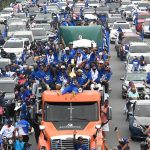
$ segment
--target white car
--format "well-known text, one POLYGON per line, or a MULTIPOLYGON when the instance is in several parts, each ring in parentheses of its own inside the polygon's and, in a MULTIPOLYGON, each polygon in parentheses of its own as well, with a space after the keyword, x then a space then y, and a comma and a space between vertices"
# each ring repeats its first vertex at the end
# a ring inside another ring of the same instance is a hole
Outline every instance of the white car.
POLYGON ((129 51, 127 55, 127 59, 131 56, 132 57, 136 56, 139 57, 143 55, 144 56, 149 56, 150 58, 150 48, 148 44, 144 42, 130 42, 129 47, 129 51))
POLYGON ((150 36, 150 18, 147 18, 144 22, 143 26, 144 32, 145 37, 146 36, 150 36))
POLYGON ((30 44, 29 39, 24 39, 10 38, 10 39, 6 41, 3 47, 4 51, 6 51, 8 53, 14 53, 19 60, 21 56, 27 42, 29 45, 29 42, 30 44))
POLYGON ((117 38, 118 34, 118 31, 117 31, 119 27, 121 28, 123 32, 133 32, 131 29, 129 22, 125 21, 116 21, 118 22, 114 22, 114 23, 111 30, 110 35, 110 40, 111 42, 115 42, 117 38))

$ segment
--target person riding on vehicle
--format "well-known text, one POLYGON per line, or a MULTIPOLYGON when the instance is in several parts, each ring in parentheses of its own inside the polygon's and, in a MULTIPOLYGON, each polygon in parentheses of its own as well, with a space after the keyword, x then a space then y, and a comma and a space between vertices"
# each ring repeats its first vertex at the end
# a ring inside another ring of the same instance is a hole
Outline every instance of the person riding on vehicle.
POLYGON ((6 123, 2 128, 0 132, 0 135, 2 135, 2 138, 6 138, 4 137, 9 138, 13 138, 14 136, 14 132, 15 128, 12 124, 12 120, 8 119, 7 121, 7 125, 6 123))
POLYGON ((136 89, 137 88, 131 88, 131 89, 128 94, 129 101, 130 100, 135 100, 139 99, 139 95, 136 89))

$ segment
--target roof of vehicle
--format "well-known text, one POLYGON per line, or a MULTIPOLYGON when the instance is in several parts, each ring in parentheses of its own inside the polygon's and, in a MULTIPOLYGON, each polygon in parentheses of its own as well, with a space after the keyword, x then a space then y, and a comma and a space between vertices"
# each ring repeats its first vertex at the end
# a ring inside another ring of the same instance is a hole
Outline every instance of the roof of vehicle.
POLYGON ((97 91, 84 91, 83 93, 79 93, 74 96, 73 96, 72 92, 71 94, 66 94, 64 95, 58 94, 58 91, 54 91, 46 90, 48 91, 44 91, 42 97, 43 101, 52 102, 68 102, 66 101, 73 102, 87 102, 98 101, 100 98, 100 93, 97 91))
POLYGON ((142 11, 138 12, 138 15, 150 15, 150 13, 147 11, 142 11))
POLYGON ((125 32, 124 35, 124 37, 131 37, 135 36, 136 37, 141 37, 139 35, 134 32, 125 32))
POLYGON ((36 30, 44 30, 44 28, 31 28, 31 31, 36 30))
POLYGON ((1 78, 0 79, 0 83, 7 82, 8 82, 11 83, 9 82, 14 83, 15 80, 16 82, 16 78, 12 77, 3 77, 1 78))
POLYGON ((147 43, 143 42, 130 42, 130 46, 149 46, 147 43))
POLYGON ((120 20, 121 21, 117 21, 113 23, 115 24, 129 24, 129 22, 120 20))
POLYGON ((146 22, 150 21, 150 18, 146 18, 144 22, 146 22))
POLYGON ((16 22, 11 22, 9 25, 9 26, 14 25, 26 25, 26 23, 21 21, 16 21, 18 22, 14 21, 16 22))
POLYGON ((24 41, 26 39, 24 38, 11 38, 6 41, 7 42, 13 42, 24 41))
POLYGON ((138 100, 137 102, 136 100, 136 105, 150 105, 150 100, 138 100))
POLYGON ((29 34, 27 35, 32 34, 32 31, 28 31, 24 30, 26 31, 15 31, 14 35, 18 35, 27 34, 25 35, 29 34))

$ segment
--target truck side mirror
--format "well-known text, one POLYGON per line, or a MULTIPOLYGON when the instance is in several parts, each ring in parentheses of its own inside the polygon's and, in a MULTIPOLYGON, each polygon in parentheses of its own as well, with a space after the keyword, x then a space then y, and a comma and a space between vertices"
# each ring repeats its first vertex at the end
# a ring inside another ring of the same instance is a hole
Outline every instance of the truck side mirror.
POLYGON ((108 107, 108 120, 112 120, 112 107, 108 107))
POLYGON ((44 125, 40 125, 39 128, 39 129, 43 131, 44 129, 45 131, 45 126, 44 125))

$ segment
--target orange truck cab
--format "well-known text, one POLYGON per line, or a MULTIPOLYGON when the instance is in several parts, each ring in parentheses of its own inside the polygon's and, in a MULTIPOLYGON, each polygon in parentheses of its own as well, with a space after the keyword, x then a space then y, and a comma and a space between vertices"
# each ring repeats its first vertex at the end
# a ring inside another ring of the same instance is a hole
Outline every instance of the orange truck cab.
POLYGON ((74 150, 73 137, 74 132, 76 132, 75 141, 80 136, 82 136, 83 140, 83 142, 86 146, 88 150, 104 150, 103 141, 102 131, 101 126, 101 119, 100 115, 101 111, 101 96, 100 92, 96 91, 85 91, 81 93, 74 95, 71 93, 63 95, 59 94, 58 93, 57 91, 53 91, 47 90, 42 95, 42 119, 40 127, 41 132, 40 133, 38 145, 38 150, 74 150))

